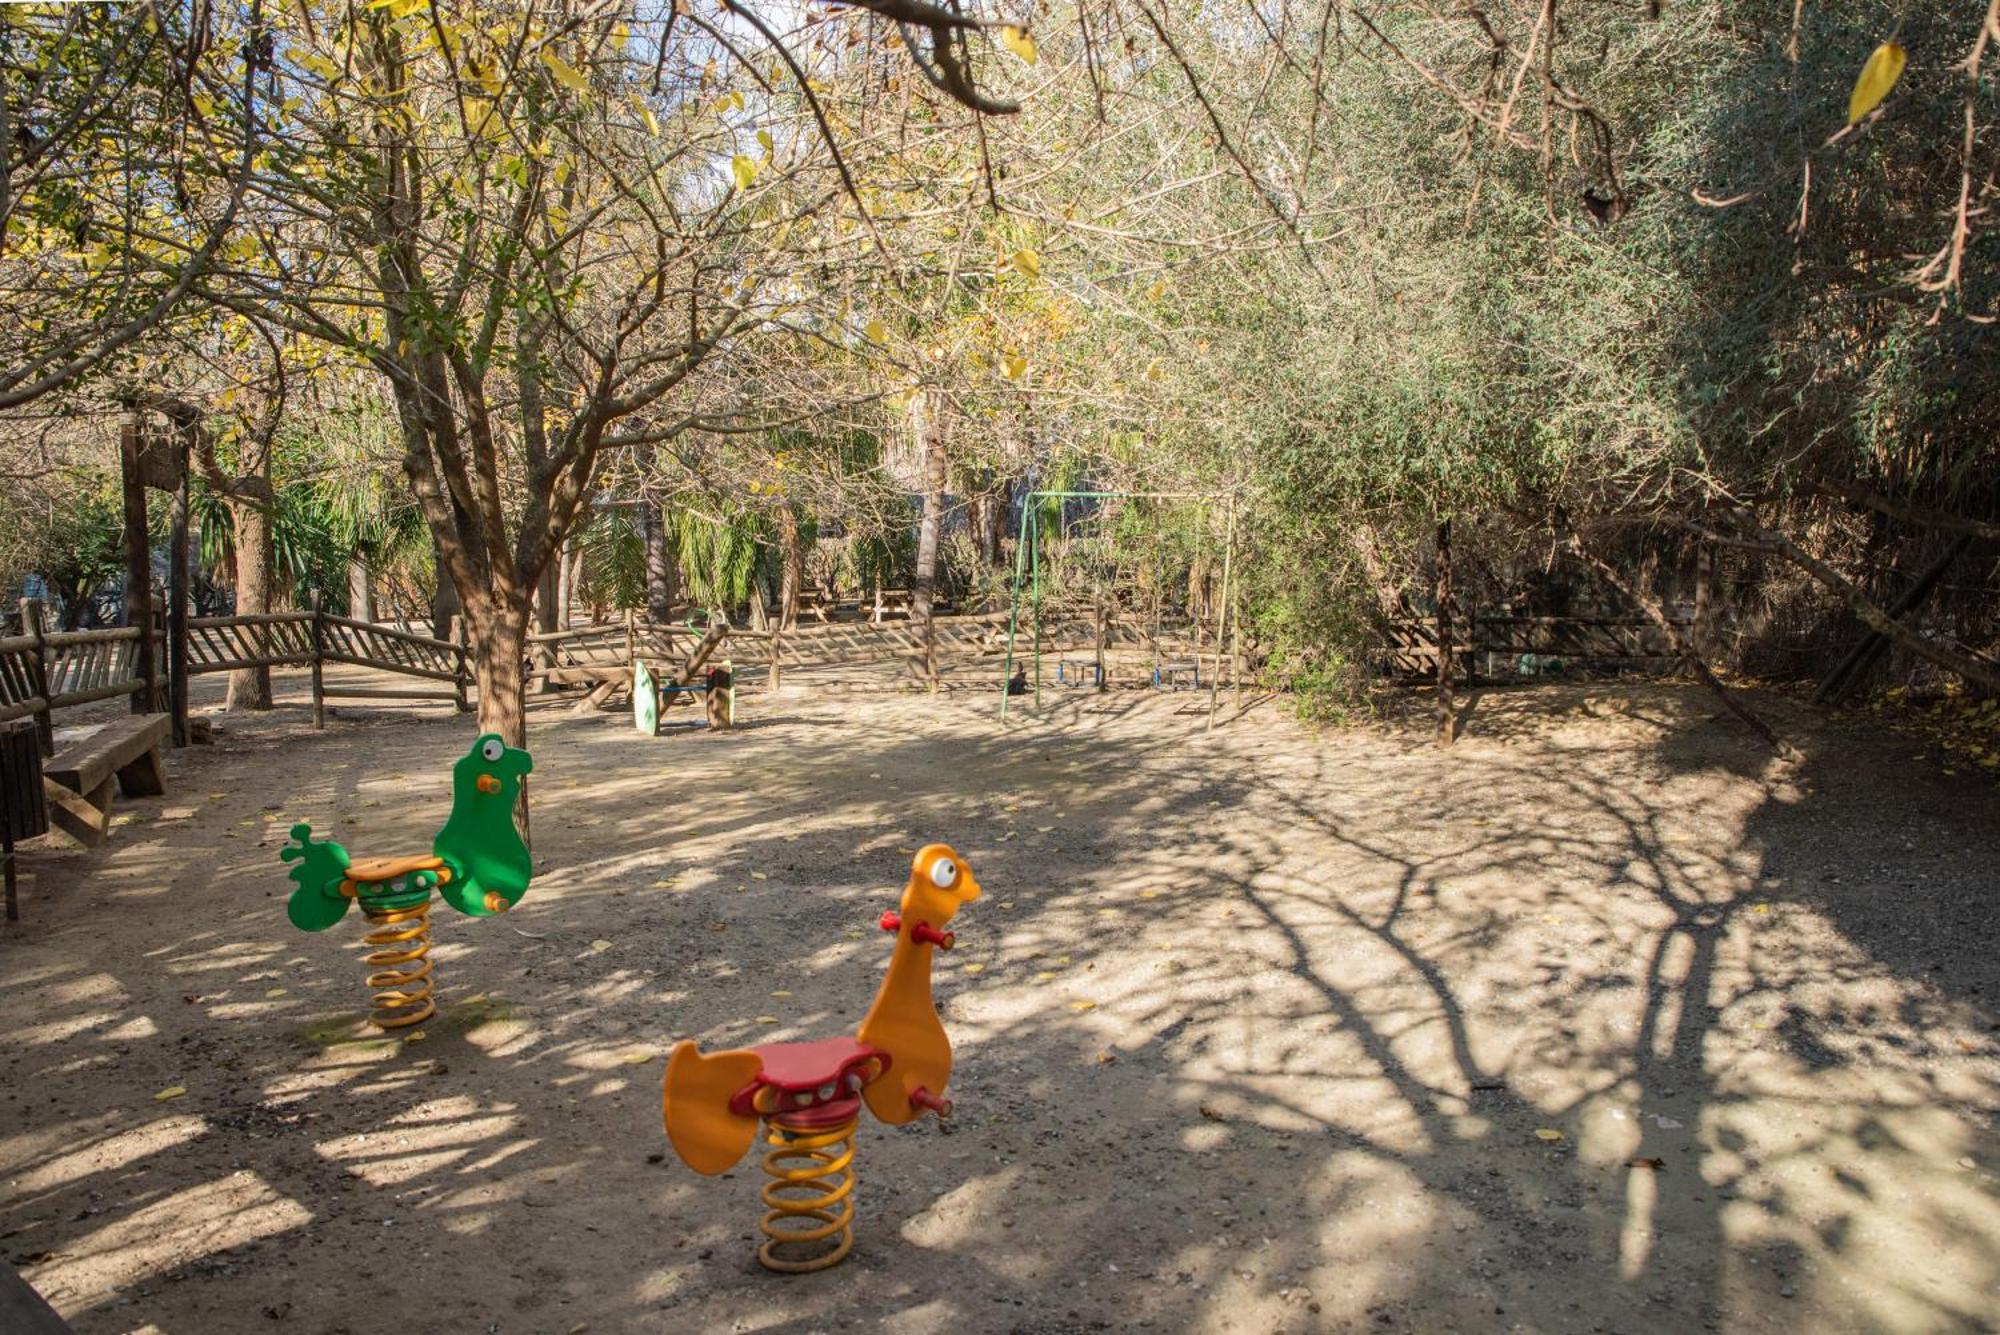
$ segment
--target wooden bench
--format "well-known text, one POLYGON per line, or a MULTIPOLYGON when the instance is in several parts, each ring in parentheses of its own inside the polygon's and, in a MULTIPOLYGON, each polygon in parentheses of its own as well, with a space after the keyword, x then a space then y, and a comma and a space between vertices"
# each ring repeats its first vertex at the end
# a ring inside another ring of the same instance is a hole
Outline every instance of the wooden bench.
POLYGON ((164 795, 166 786, 160 751, 171 731, 171 718, 165 714, 144 714, 57 734, 57 752, 44 763, 43 773, 52 823, 85 846, 99 845, 108 837, 114 777, 119 791, 127 797, 164 795))

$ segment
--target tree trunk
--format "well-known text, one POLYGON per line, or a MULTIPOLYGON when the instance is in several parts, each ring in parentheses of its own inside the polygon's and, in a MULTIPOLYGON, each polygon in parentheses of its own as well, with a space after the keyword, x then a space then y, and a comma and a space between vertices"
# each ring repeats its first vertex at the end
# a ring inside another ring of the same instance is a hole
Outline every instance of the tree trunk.
MULTIPOLYGON (((243 480, 228 501, 235 532, 236 612, 240 615, 261 614, 270 611, 273 576, 273 548, 271 526, 271 498, 267 456, 265 476, 243 480)), ((272 708, 269 667, 261 666, 230 671, 225 708, 232 712, 239 710, 264 711, 272 708)))
POLYGON ((376 612, 373 594, 372 572, 365 552, 358 552, 349 558, 347 566, 348 588, 348 615, 353 619, 372 622, 376 620, 376 612))
POLYGON ((434 549, 436 580, 431 609, 432 637, 442 640, 451 639, 453 622, 461 613, 462 603, 444 554, 437 546, 434 538, 434 549))
POLYGON ((948 464, 943 431, 928 420, 926 398, 920 394, 911 400, 911 425, 916 444, 926 463, 922 515, 920 521, 910 617, 921 625, 926 680, 933 691, 938 687, 933 609, 942 518, 948 464))
POLYGON ((777 511, 777 527, 782 559, 779 594, 779 631, 786 632, 793 630, 796 625, 799 598, 804 576, 804 562, 797 514, 789 504, 781 504, 777 511))
POLYGON ((560 552, 557 598, 557 628, 567 630, 572 624, 572 613, 579 556, 571 543, 566 541, 560 552))
MULTIPOLYGON (((558 558, 547 563, 536 583, 532 613, 532 624, 535 631, 542 634, 552 633, 558 629, 561 576, 561 561, 559 553, 558 558)), ((535 650, 536 667, 549 666, 554 653, 545 643, 535 650)), ((537 689, 538 695, 555 691, 554 682, 546 675, 540 679, 537 689)))
POLYGON ((664 508, 655 500, 645 498, 640 501, 640 515, 644 554, 647 619, 653 623, 664 624, 671 620, 674 606, 679 600, 677 566, 668 547, 664 508))
POLYGON ((529 607, 508 608, 502 606, 482 617, 467 611, 467 627, 473 651, 474 673, 478 691, 477 713, 480 732, 498 733, 509 746, 521 747, 525 745, 524 652, 529 615, 529 607))

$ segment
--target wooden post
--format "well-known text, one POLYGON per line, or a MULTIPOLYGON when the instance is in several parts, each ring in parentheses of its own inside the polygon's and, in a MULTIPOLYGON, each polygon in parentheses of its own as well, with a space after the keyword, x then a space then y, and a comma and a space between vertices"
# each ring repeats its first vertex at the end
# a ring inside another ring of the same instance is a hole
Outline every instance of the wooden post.
POLYGON ((324 631, 321 594, 315 589, 310 597, 312 654, 311 665, 311 680, 313 707, 313 725, 316 730, 324 728, 324 700, 323 675, 324 631))
POLYGON ((164 622, 165 589, 158 587, 150 589, 145 636, 147 648, 143 663, 146 698, 149 702, 147 712, 157 712, 164 706, 166 695, 160 680, 160 673, 164 665, 166 640, 164 622))
POLYGON ((189 564, 190 519, 189 508, 188 440, 184 432, 175 439, 180 468, 179 483, 174 493, 172 512, 169 601, 167 621, 168 643, 168 678, 173 745, 184 748, 190 743, 188 715, 188 609, 192 594, 189 564))
POLYGON ((1230 616, 1234 537, 1236 507, 1233 493, 1228 506, 1225 530, 1225 545, 1223 579, 1218 612, 1218 626, 1215 644, 1217 659, 1215 671, 1211 678, 1211 697, 1207 729, 1213 730, 1218 707, 1222 660, 1230 616))
POLYGON ((627 608, 624 612, 625 646, 626 652, 625 666, 630 668, 638 662, 636 642, 635 615, 633 609, 627 608))
POLYGON ((37 599, 23 598, 20 602, 20 612, 24 633, 35 638, 35 649, 29 669, 29 688, 45 701, 34 717, 42 754, 46 757, 53 754, 52 711, 46 702, 50 695, 47 667, 47 650, 41 602, 37 599))
POLYGON ((774 628, 769 638, 769 660, 767 668, 767 689, 774 693, 781 689, 781 670, 780 661, 782 628, 784 623, 781 617, 778 627, 774 628))
POLYGON ((1436 551, 1435 590, 1438 652, 1436 686, 1439 745, 1448 747, 1455 740, 1457 720, 1453 688, 1452 585, 1450 519, 1439 521, 1436 532, 1436 551))
POLYGON ((148 683, 145 689, 130 695, 130 713, 139 714, 152 712, 157 708, 156 675, 152 637, 153 613, 150 552, 145 491, 141 460, 141 424, 137 412, 128 412, 120 428, 121 483, 123 506, 125 574, 125 625, 140 628, 141 634, 136 648, 135 677, 148 683))

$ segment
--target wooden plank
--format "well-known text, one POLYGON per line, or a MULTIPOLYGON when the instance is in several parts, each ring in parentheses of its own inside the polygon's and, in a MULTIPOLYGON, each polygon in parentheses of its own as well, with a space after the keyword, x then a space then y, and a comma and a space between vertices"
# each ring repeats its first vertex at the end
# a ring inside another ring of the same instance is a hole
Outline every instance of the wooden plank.
POLYGON ((457 702, 457 690, 443 691, 418 689, 342 687, 329 685, 322 692, 323 698, 327 700, 350 698, 415 700, 457 702))
MULTIPOLYGON (((84 733, 66 737, 59 734, 57 751, 44 766, 44 776, 78 794, 94 789, 114 772, 132 764, 144 754, 164 744, 171 731, 171 716, 147 713, 96 725, 84 733)), ((123 693, 122 687, 111 694, 123 693)))

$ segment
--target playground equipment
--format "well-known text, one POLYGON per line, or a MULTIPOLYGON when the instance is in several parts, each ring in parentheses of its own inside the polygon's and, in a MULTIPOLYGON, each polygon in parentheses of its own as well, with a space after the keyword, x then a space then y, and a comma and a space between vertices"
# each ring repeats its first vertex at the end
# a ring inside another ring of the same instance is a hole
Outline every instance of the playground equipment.
POLYGON ((663 712, 680 695, 703 695, 706 706, 707 726, 712 730, 724 729, 734 723, 734 666, 726 659, 720 669, 703 670, 708 660, 730 634, 726 623, 711 624, 685 662, 668 677, 656 677, 646 663, 635 659, 632 666, 632 699, 635 728, 646 735, 657 737, 663 712))
POLYGON ((772 1180, 760 1192, 765 1206, 758 1260, 769 1269, 790 1273, 817 1271, 837 1264, 852 1248, 854 1136, 862 1103, 882 1122, 901 1126, 929 1112, 948 1117, 953 1104, 945 1095, 952 1064, 951 1045, 931 1000, 932 949, 952 950, 956 936, 943 929, 960 907, 982 893, 968 865, 948 846, 931 843, 917 852, 899 909, 883 913, 879 926, 897 937, 888 971, 855 1036, 768 1045, 704 1056, 689 1039, 676 1044, 666 1068, 662 1111, 667 1135, 679 1158, 697 1172, 713 1176, 729 1170, 751 1146, 761 1121, 770 1147, 761 1164, 772 1180))
POLYGON ((429 919, 433 888, 456 910, 474 917, 505 912, 526 893, 532 873, 531 857, 514 824, 513 810, 523 776, 533 769, 528 752, 506 746, 497 734, 485 734, 454 764, 452 811, 434 839, 430 855, 353 859, 343 846, 330 840, 312 841, 310 824, 295 824, 279 858, 299 864, 288 873, 296 886, 287 904, 290 921, 304 931, 322 931, 339 921, 356 900, 370 924, 367 985, 374 990, 372 1021, 378 1028, 397 1029, 421 1023, 435 1013, 429 919))

